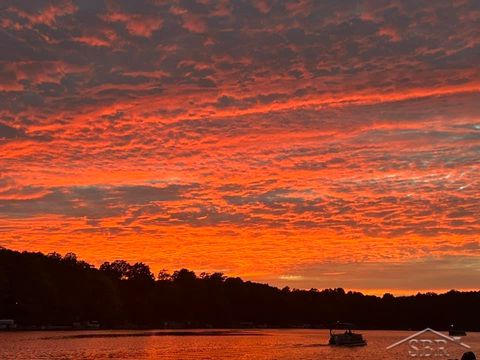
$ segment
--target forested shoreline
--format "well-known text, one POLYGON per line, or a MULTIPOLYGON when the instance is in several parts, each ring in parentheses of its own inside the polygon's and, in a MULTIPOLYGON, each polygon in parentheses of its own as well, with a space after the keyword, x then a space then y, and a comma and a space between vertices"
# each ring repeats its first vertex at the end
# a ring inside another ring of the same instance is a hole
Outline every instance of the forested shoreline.
POLYGON ((309 290, 281 289, 267 285, 225 276, 221 273, 197 274, 184 268, 171 274, 162 272, 155 277, 147 265, 142 263, 130 264, 121 260, 102 264, 98 269, 79 259, 72 253, 66 255, 19 252, 0 248, 0 319, 13 319, 20 327, 67 326, 95 321, 103 328, 153 328, 174 327, 197 328, 212 327, 216 328, 237 327, 328 327, 338 321, 353 322, 358 328, 371 329, 419 329, 427 327, 443 330, 452 324, 470 331, 480 331, 480 291, 470 292, 449 291, 443 294, 430 293, 396 297, 388 293, 381 297, 346 291, 342 289, 309 290))

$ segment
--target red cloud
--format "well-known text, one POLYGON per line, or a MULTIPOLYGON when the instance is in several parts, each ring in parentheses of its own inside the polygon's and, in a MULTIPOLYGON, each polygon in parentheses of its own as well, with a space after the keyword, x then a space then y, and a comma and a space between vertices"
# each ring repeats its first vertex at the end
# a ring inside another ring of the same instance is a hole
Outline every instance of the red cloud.
POLYGON ((104 19, 109 22, 119 22, 124 24, 126 28, 132 35, 144 37, 150 37, 153 31, 160 29, 162 25, 163 21, 160 17, 152 15, 152 16, 133 14, 129 14, 118 12, 112 12, 105 16, 104 15, 104 19))
MULTIPOLYGON (((72 4, 62 7, 50 2, 43 8, 32 5, 9 7, 2 15, 0 41, 0 246, 47 251, 76 252, 83 258, 97 263, 130 254, 133 260, 149 262, 154 268, 222 269, 236 275, 281 283, 302 277, 302 286, 322 286, 321 264, 330 263, 349 270, 353 264, 410 264, 406 269, 416 269, 427 257, 449 259, 460 268, 477 248, 480 228, 479 179, 480 111, 479 37, 474 22, 477 11, 469 2, 418 4, 409 8, 403 2, 371 2, 353 8, 338 3, 301 1, 293 3, 245 2, 179 2, 139 1, 134 3, 109 1, 72 4)), ((365 278, 375 277, 378 289, 396 274, 378 275, 378 265, 365 267, 365 278)), ((429 286, 439 289, 450 284, 436 278, 429 286)), ((348 286, 361 288, 367 285, 356 277, 348 286)), ((328 276, 340 276, 342 272, 331 270, 328 276)))

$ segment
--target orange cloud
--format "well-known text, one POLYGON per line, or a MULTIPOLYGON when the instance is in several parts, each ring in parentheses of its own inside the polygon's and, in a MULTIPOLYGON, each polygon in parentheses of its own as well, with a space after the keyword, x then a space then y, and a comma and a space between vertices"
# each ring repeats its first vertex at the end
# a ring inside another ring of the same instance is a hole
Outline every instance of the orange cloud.
POLYGON ((469 2, 419 5, 411 9, 402 3, 371 3, 349 9, 333 3, 303 1, 290 4, 234 2, 179 2, 139 1, 134 4, 113 2, 80 2, 62 9, 54 3, 20 4, 6 10, 1 20, 0 65, 0 245, 19 249, 72 252, 96 264, 119 258, 150 263, 154 270, 188 267, 198 271, 218 271, 284 286, 315 287, 342 286, 372 292, 448 289, 455 284, 446 270, 465 275, 457 286, 468 290, 476 285, 468 270, 478 262, 479 200, 480 77, 475 12, 469 2), (421 269, 425 275, 410 283, 399 275, 398 269, 411 273, 421 269))

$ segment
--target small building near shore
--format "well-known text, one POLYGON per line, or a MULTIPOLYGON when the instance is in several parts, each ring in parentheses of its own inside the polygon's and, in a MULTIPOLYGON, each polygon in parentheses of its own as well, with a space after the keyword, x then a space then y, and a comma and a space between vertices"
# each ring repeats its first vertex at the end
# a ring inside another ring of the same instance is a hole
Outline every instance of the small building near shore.
POLYGON ((11 330, 16 328, 16 325, 14 320, 12 319, 0 319, 0 330, 11 330))

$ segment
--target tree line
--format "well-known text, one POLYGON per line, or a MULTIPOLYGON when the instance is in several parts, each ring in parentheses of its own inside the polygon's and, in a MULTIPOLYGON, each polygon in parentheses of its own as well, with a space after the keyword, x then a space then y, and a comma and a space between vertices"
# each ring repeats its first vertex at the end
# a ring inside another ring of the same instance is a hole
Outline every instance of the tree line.
POLYGON ((284 327, 301 326, 328 327, 338 321, 353 322, 358 328, 371 329, 420 329, 428 327, 440 330, 447 329, 451 323, 468 330, 480 330, 480 291, 462 292, 452 290, 443 294, 429 293, 396 297, 390 294, 379 297, 340 289, 311 290, 283 289, 234 277, 227 277, 221 273, 203 273, 198 275, 188 269, 181 269, 170 274, 162 270, 155 278, 147 264, 139 262, 132 264, 122 260, 102 264, 98 269, 79 259, 72 252, 63 256, 57 253, 48 254, 14 251, 0 248, 0 319, 14 319, 19 325, 62 325, 95 320, 106 328, 160 328, 166 326, 199 327, 247 327, 251 326, 284 327))

